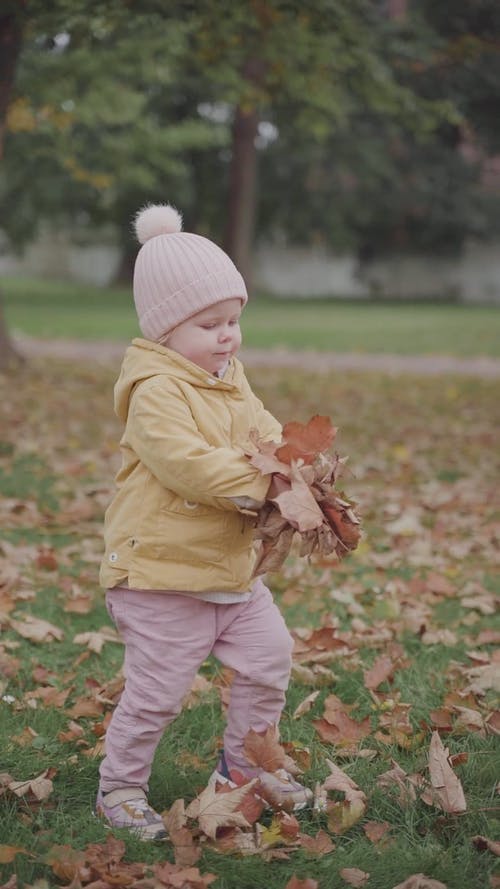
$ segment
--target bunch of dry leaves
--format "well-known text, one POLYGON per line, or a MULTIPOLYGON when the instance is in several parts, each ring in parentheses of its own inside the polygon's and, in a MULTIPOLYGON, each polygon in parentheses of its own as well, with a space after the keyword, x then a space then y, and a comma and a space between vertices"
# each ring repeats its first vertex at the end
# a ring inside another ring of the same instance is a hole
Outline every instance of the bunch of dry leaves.
POLYGON ((305 556, 317 552, 322 555, 335 554, 339 560, 357 547, 360 537, 360 521, 355 508, 356 504, 334 487, 348 458, 329 452, 337 431, 327 416, 314 415, 305 425, 291 421, 284 426, 281 443, 262 441, 255 431, 250 438, 256 451, 249 456, 250 462, 264 474, 273 474, 273 479, 267 499, 259 512, 255 538, 261 542, 255 573, 259 574, 280 568, 290 550, 294 536, 298 533, 301 539, 300 555, 305 556))

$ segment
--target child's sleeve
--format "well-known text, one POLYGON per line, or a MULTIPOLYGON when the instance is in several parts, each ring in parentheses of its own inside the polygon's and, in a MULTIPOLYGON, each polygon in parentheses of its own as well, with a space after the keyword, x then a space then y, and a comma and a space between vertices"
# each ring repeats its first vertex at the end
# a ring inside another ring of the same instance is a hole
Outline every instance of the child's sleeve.
POLYGON ((271 480, 271 476, 263 476, 248 460, 244 455, 229 447, 215 447, 210 445, 200 433, 194 420, 187 402, 178 391, 160 385, 151 385, 134 394, 132 399, 125 437, 140 460, 163 485, 184 499, 207 504, 219 508, 234 511, 239 507, 229 498, 238 497, 248 497, 256 501, 264 500, 271 480), (168 397, 168 416, 165 415, 165 401, 168 397))

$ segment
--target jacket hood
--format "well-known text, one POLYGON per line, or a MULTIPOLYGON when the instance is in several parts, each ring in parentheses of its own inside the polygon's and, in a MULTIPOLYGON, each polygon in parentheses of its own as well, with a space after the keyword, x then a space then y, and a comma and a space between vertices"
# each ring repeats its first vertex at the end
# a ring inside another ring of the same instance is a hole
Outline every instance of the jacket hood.
POLYGON ((228 390, 238 386, 243 376, 242 364, 235 358, 231 359, 223 380, 216 377, 174 351, 154 342, 140 338, 135 338, 127 349, 123 361, 119 377, 114 387, 114 403, 116 415, 125 423, 127 419, 130 400, 133 391, 137 385, 153 377, 164 376, 183 381, 199 388, 220 389, 228 390))

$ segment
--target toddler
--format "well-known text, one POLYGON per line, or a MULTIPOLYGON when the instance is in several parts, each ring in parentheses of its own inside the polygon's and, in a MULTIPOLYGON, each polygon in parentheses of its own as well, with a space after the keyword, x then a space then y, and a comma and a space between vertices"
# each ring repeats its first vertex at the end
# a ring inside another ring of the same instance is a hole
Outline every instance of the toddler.
POLYGON ((105 515, 105 551, 99 579, 107 591, 106 605, 125 643, 125 687, 106 734, 106 755, 102 763, 96 810, 111 826, 131 829, 144 839, 163 839, 165 832, 161 817, 148 803, 148 785, 154 753, 165 728, 177 716, 198 669, 210 653, 234 671, 223 752, 212 779, 233 784, 243 776, 258 777, 263 788, 278 804, 297 809, 309 804, 313 794, 282 769, 272 774, 251 766, 244 754, 244 738, 250 729, 263 733, 279 720, 290 675, 292 640, 262 578, 253 578, 254 559, 253 538, 254 511, 263 502, 272 479, 251 466, 244 454, 252 427, 265 439, 280 440, 281 426, 252 392, 236 354, 241 342, 239 319, 248 298, 244 281, 229 257, 209 239, 182 231, 181 215, 170 205, 156 205, 140 211, 134 224, 141 245, 134 268, 134 297, 142 338, 135 338, 127 350, 115 389, 115 411, 124 425, 116 493, 105 515))

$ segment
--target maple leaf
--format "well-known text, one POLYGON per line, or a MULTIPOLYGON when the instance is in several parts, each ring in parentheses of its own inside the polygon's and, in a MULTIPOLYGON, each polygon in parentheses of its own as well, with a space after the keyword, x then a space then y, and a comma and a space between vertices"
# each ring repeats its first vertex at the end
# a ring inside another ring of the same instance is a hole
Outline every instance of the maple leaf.
POLYGON ((321 828, 315 836, 311 836, 304 834, 300 834, 299 838, 301 846, 308 854, 319 857, 329 853, 335 850, 335 845, 328 834, 321 828))
POLYGON ((317 454, 328 450, 333 442, 337 429, 333 426, 329 417, 315 415, 305 425, 294 421, 285 424, 282 434, 283 444, 276 452, 278 459, 285 463, 291 464, 292 460, 302 459, 304 463, 309 464, 313 462, 317 454))
POLYGON ((284 491, 272 499, 278 506, 281 514, 292 526, 301 532, 316 530, 324 521, 323 513, 312 493, 295 464, 292 464, 291 473, 291 485, 289 489, 284 491))
POLYGON ((444 811, 451 814, 465 812, 467 807, 461 783, 459 779, 454 772, 449 762, 449 751, 444 746, 438 732, 433 732, 431 738, 428 764, 432 790, 430 794, 426 792, 421 797, 425 802, 439 806, 444 811))
POLYGON ((286 754, 278 739, 278 731, 276 725, 270 725, 265 732, 259 733, 251 729, 247 733, 244 740, 244 748, 245 756, 251 764, 257 767, 261 767, 264 771, 273 772, 280 768, 284 767, 286 759, 286 754))
POLYGON ((248 822, 238 808, 251 787, 256 783, 256 779, 229 792, 223 793, 217 792, 214 787, 209 786, 194 800, 190 804, 186 810, 187 816, 198 820, 201 830, 210 838, 215 839, 218 828, 229 826, 251 827, 248 822))

